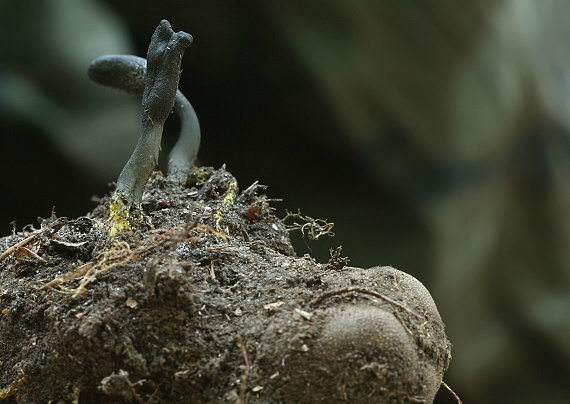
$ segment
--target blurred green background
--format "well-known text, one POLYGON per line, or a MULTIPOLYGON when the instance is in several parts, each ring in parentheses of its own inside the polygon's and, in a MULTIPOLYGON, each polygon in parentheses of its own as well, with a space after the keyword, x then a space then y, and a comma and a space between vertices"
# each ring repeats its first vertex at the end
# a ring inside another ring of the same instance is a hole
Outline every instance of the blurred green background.
MULTIPOLYGON (((0 148, 1 230, 4 235, 22 227, 56 211, 59 216, 80 216, 93 208, 92 195, 105 195, 131 153, 139 133, 139 100, 90 83, 85 72, 90 60, 105 53, 131 53, 144 56, 153 30, 166 17, 175 29, 190 32, 195 40, 184 56, 180 87, 196 108, 202 127, 201 165, 226 166, 244 188, 257 180, 269 186, 268 196, 284 200, 274 204, 278 215, 299 208, 304 214, 334 222, 336 236, 315 242, 295 237, 298 254, 310 253, 325 263, 330 249, 342 245, 353 266, 391 265, 416 276, 429 287, 448 327, 454 358, 445 379, 466 403, 570 403, 570 275, 570 159, 568 73, 570 66, 570 6, 563 0, 375 1, 236 1, 0 0, 0 148)), ((177 121, 170 119, 164 137, 165 153, 175 140, 177 121)), ((442 390, 436 402, 455 402, 450 394, 442 390)))

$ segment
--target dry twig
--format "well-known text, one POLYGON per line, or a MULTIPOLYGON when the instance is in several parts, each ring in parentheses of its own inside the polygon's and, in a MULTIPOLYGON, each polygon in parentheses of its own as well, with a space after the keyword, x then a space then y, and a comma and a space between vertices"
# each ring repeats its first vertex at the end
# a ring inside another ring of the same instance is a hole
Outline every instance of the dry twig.
POLYGON ((42 231, 35 233, 21 241, 15 244, 4 251, 5 252, 0 255, 0 262, 6 258, 11 254, 15 252, 20 248, 25 246, 33 241, 41 232, 42 231))
POLYGON ((65 218, 61 219, 56 220, 48 226, 39 230, 37 230, 31 235, 10 247, 5 250, 0 256, 0 262, 6 258, 13 253, 18 251, 20 248, 24 247, 34 241, 40 235, 46 232, 56 232, 66 224, 65 218))

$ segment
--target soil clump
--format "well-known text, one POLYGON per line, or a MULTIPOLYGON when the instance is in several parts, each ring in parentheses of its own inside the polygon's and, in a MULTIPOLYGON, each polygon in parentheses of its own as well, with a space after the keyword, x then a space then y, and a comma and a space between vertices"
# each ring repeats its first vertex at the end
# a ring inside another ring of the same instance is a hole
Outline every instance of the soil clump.
POLYGON ((439 313, 426 288, 414 278, 391 267, 355 268, 347 266, 348 260, 337 249, 328 263, 320 264, 308 256, 296 257, 284 222, 276 217, 262 186, 256 183, 239 192, 236 179, 224 169, 196 168, 183 188, 156 172, 145 188, 141 210, 130 217, 134 230, 109 238, 107 232, 108 197, 89 214, 75 219, 53 217, 42 220, 39 230, 28 226, 25 231, 0 239, 0 346, 0 400, 9 403, 66 402, 87 403, 211 403, 216 402, 285 403, 289 402, 432 403, 450 361, 450 348, 439 313))

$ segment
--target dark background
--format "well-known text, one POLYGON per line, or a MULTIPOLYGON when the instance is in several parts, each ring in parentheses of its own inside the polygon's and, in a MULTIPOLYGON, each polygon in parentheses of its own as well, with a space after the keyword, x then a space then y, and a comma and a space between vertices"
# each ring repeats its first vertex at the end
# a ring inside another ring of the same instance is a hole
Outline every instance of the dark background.
MULTIPOLYGON (((168 18, 175 30, 184 30, 194 35, 194 42, 185 54, 180 86, 197 111, 202 126, 202 141, 199 158, 201 164, 218 167, 225 163, 228 170, 236 176, 242 189, 257 180, 268 187, 269 197, 284 199, 274 204, 279 216, 285 216, 285 209, 334 222, 336 236, 314 242, 294 236, 299 254, 311 252, 321 261, 327 261, 330 249, 341 244, 352 265, 365 267, 382 264, 389 264, 415 274, 421 274, 421 244, 402 242, 419 237, 418 219, 393 189, 386 188, 373 177, 342 135, 315 82, 260 6, 254 2, 197 2, 190 7, 172 1, 160 2, 144 1, 136 2, 106 1, 122 18, 132 36, 137 55, 144 56, 153 31, 161 18, 168 18)), ((8 119, 2 122, 2 131, 11 135, 0 137, 0 146, 5 156, 1 164, 1 188, 9 192, 0 212, 0 230, 7 235, 14 227, 19 230, 28 223, 37 224, 37 216, 49 217, 53 206, 58 216, 79 216, 93 208, 90 196, 105 194, 116 177, 95 178, 83 167, 77 167, 51 145, 42 132, 26 123, 8 119)), ((162 167, 176 132, 176 119, 171 119, 165 133, 162 167)), ((139 134, 133 128, 133 137, 139 134)))

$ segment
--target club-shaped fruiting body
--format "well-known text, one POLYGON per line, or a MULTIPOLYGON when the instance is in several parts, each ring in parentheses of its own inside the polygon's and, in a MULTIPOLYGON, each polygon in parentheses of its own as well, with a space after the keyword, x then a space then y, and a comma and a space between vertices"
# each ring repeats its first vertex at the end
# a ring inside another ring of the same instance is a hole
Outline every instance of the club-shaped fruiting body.
MULTIPOLYGON (((177 183, 183 185, 186 181, 199 149, 201 136, 199 122, 194 109, 190 103, 180 90, 177 90, 174 105, 174 110, 180 119, 180 134, 178 140, 169 157, 168 170, 168 177, 177 183)), ((143 95, 145 83, 147 64, 146 59, 131 55, 105 55, 94 60, 89 66, 88 74, 91 79, 99 84, 117 89, 138 96, 143 95)))
POLYGON ((98 84, 105 86, 110 87, 138 96, 142 96, 144 92, 146 76, 147 63, 145 58, 132 55, 121 55, 112 54, 99 57, 92 61, 88 69, 88 74, 89 78, 98 84))
MULTIPOLYGON (((144 187, 157 163, 158 159, 162 135, 163 126, 174 104, 176 96, 179 79, 181 60, 185 50, 192 42, 192 36, 184 32, 174 32, 168 21, 162 20, 153 35, 148 50, 142 104, 142 132, 134 151, 118 178, 116 189, 112 196, 109 209, 110 235, 130 228, 129 216, 132 208, 140 206, 144 187)), ((125 68, 130 72, 127 76, 129 83, 125 87, 133 89, 141 84, 135 84, 140 78, 142 73, 138 62, 134 60, 135 68, 126 66, 121 63, 111 64, 112 70, 119 75, 124 72, 125 68)), ((113 78, 109 82, 117 82, 121 79, 113 78)))

